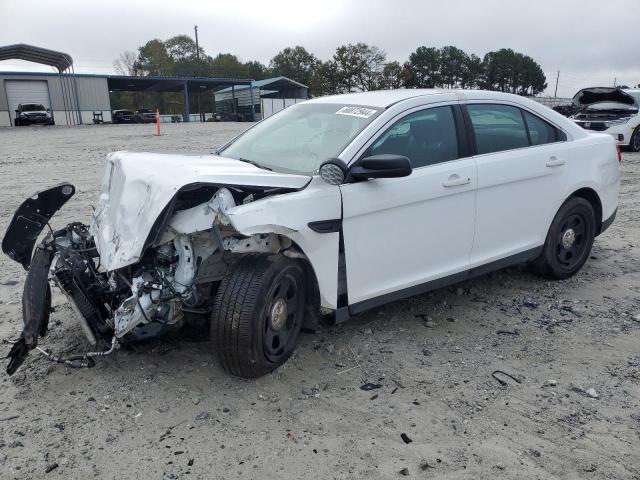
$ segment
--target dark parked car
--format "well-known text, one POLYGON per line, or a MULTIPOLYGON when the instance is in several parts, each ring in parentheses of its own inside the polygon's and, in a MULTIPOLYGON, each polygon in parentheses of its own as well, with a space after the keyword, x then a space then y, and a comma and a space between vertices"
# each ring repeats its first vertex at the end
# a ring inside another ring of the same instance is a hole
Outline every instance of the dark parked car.
POLYGON ((140 109, 135 112, 134 118, 134 123, 154 123, 156 120, 156 115, 154 110, 148 109, 140 109))
POLYGON ((23 126, 35 124, 54 125, 54 119, 50 109, 46 108, 41 104, 27 103, 29 104, 19 104, 17 109, 15 111, 16 115, 15 120, 15 126, 23 126))
POLYGON ((127 123, 132 123, 134 115, 132 111, 126 110, 114 110, 112 113, 112 121, 114 124, 127 123))

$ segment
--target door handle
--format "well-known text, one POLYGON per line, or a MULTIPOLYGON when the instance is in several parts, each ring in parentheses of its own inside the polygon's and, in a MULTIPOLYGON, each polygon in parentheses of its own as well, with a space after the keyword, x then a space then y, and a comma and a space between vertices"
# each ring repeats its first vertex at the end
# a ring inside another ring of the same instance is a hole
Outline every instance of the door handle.
POLYGON ((471 179, 468 177, 461 177, 457 174, 454 174, 449 177, 447 181, 443 183, 443 187, 447 188, 466 185, 470 183, 471 179))
POLYGON ((554 156, 552 156, 547 160, 546 165, 548 167, 555 167, 564 165, 566 163, 564 159, 559 159, 554 156))

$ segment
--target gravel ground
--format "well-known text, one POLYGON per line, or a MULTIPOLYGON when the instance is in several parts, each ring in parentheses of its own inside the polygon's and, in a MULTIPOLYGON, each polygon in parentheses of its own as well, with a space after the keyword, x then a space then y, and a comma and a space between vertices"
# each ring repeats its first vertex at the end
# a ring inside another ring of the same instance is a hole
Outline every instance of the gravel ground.
MULTIPOLYGON (((561 282, 547 282, 517 267, 370 311, 340 326, 325 326, 317 333, 304 335, 295 356, 274 374, 253 381, 231 378, 220 369, 206 340, 173 337, 142 344, 100 360, 92 370, 74 370, 51 364, 34 352, 14 377, 0 373, 0 478, 256 478, 378 478, 509 479, 556 478, 579 479, 640 479, 640 154, 624 154, 619 216, 610 230, 596 240, 591 259, 577 277, 561 282), (369 392, 359 389, 366 381, 382 386, 369 392), (504 385, 491 376, 498 369, 514 377, 499 376, 504 385)), ((77 185, 78 193, 53 220, 56 227, 73 220, 87 220, 98 191, 104 156, 112 150, 207 152, 244 129, 248 124, 163 125, 163 137, 153 137, 153 125, 0 129, 0 231, 4 231, 16 206, 29 194, 64 179, 77 185)), ((25 272, 4 255, 0 262, 0 354, 10 349, 4 340, 18 336, 21 323, 20 297, 25 272)), ((54 294, 50 334, 42 344, 60 353, 80 352, 88 347, 61 293, 54 294)))

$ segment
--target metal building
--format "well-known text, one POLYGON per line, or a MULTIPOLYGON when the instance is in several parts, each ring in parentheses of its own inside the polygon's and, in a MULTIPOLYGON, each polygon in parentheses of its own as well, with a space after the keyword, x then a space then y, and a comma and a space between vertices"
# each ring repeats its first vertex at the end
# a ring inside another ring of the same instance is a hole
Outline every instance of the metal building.
POLYGON ((15 122, 15 111, 19 103, 39 103, 50 109, 53 113, 55 124, 60 125, 72 125, 82 123, 92 123, 94 112, 102 112, 104 121, 111 121, 111 108, 108 85, 106 76, 80 74, 75 75, 75 88, 68 89, 58 75, 54 73, 22 72, 0 72, 0 126, 12 126, 15 122), (70 102, 74 106, 71 112, 64 106, 70 102), (70 95, 74 96, 70 99, 66 98, 70 95))
POLYGON ((252 114, 255 114, 255 120, 267 117, 293 104, 306 100, 308 96, 308 87, 298 82, 283 76, 251 82, 251 86, 229 87, 216 91, 215 96, 216 113, 224 117, 236 114, 242 115, 250 119, 252 114))

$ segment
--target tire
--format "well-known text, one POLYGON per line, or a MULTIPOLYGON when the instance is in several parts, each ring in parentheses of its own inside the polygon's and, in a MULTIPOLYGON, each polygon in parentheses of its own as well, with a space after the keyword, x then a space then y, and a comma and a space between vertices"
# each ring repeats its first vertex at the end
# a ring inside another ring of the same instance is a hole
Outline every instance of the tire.
POLYGON ((638 127, 637 127, 633 133, 629 143, 629 147, 628 147, 631 152, 640 152, 640 126, 638 127))
POLYGON ((221 282, 214 300, 211 325, 211 340, 217 351, 218 358, 224 370, 239 377, 256 378, 271 372, 284 363, 294 351, 304 318, 305 297, 304 272, 301 262, 278 255, 267 255, 251 254, 242 258, 231 273, 221 282))
POLYGON ((596 219, 593 207, 586 199, 579 197, 570 197, 562 206, 557 213, 552 223, 546 238, 541 255, 533 263, 533 267, 536 272, 546 277, 554 279, 564 279, 572 276, 580 270, 590 255, 596 231, 596 219))

